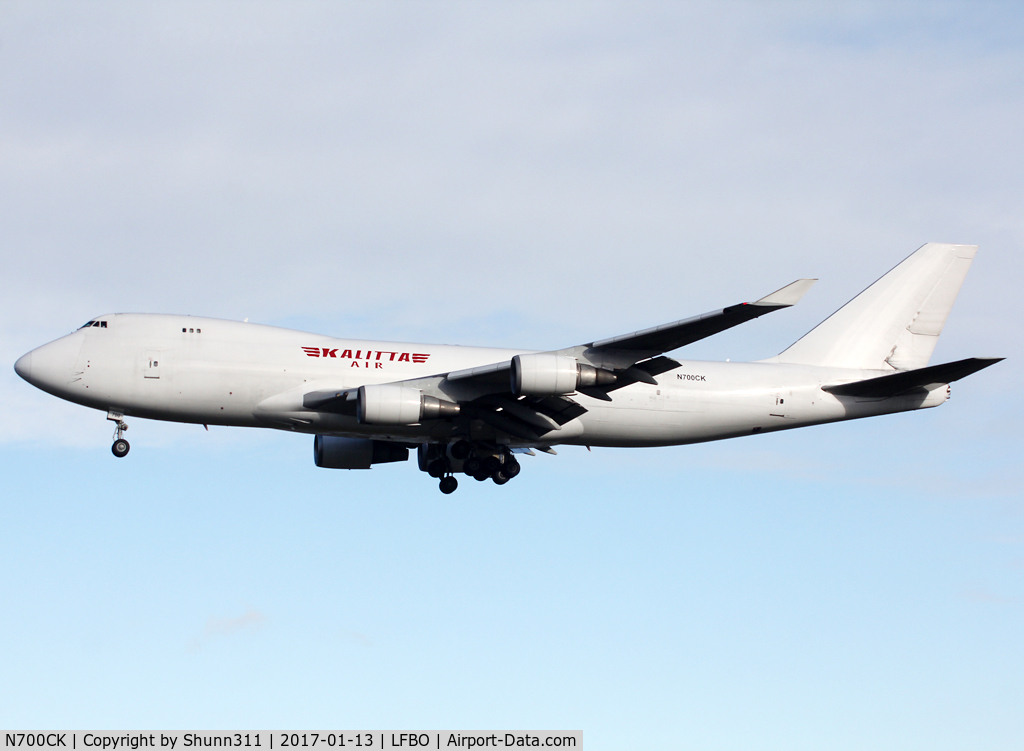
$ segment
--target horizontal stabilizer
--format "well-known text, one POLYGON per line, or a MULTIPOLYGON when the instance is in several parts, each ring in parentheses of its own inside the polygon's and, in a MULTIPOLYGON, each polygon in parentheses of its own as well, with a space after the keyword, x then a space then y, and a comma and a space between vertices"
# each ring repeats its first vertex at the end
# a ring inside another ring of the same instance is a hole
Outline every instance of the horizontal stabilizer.
POLYGON ((823 386, 822 390, 837 395, 871 398, 884 398, 896 396, 920 389, 928 389, 961 379, 996 363, 1005 358, 970 358, 962 360, 883 376, 851 383, 823 386))

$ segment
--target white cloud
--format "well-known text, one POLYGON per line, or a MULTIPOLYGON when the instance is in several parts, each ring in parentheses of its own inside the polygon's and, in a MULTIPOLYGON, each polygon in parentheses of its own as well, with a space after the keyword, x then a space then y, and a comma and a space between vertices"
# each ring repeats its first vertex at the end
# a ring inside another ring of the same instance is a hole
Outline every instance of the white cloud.
POLYGON ((215 638, 231 636, 243 631, 259 630, 265 626, 267 619, 266 615, 250 606, 245 612, 238 616, 222 618, 210 617, 201 635, 194 638, 188 643, 188 652, 198 652, 204 644, 215 638))

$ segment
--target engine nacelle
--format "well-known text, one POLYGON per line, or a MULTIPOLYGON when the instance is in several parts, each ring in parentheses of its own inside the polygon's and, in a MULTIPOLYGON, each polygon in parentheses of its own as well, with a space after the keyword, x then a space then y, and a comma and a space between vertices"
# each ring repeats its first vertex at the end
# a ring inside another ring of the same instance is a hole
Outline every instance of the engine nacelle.
POLYGON ((617 376, 610 371, 577 362, 576 358, 569 356, 542 353, 513 356, 511 363, 511 390, 517 395, 551 396, 569 394, 581 388, 610 385, 617 381, 617 376))
POLYGON ((395 425, 408 425, 417 424, 425 420, 450 418, 459 414, 459 404, 422 394, 420 390, 395 384, 363 385, 358 391, 357 415, 359 422, 366 424, 395 425))
POLYGON ((368 469, 375 464, 409 460, 409 448, 394 443, 369 439, 316 435, 314 441, 314 460, 317 467, 343 469, 368 469))

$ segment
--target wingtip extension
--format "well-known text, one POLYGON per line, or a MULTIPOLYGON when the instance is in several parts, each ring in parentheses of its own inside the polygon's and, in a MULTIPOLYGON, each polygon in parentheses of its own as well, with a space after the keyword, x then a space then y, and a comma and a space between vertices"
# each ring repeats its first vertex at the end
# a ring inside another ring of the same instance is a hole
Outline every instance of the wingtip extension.
POLYGON ((756 305, 777 306, 783 307, 795 305, 818 280, 814 278, 808 279, 799 279, 788 285, 758 300, 752 304, 756 305))

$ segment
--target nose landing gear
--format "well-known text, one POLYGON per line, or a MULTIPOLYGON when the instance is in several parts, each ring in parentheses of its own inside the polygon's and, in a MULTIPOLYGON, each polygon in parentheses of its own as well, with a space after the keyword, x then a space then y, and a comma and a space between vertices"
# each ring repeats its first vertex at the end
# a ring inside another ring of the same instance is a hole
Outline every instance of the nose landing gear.
POLYGON ((128 454, 130 449, 130 445, 128 441, 123 438, 123 433, 128 429, 128 425, 123 421, 123 413, 112 412, 108 412, 107 419, 115 422, 116 427, 115 432, 115 438, 111 448, 112 452, 115 457, 122 458, 128 454))

